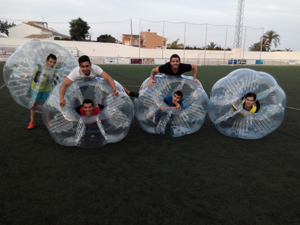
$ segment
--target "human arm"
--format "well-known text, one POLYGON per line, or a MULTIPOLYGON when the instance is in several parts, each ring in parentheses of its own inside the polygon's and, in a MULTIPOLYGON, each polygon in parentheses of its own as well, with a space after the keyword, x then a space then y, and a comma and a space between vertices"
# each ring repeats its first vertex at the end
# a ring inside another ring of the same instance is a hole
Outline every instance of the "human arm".
POLYGON ((59 90, 60 102, 60 106, 62 107, 66 105, 65 101, 67 100, 65 98, 64 100, 64 95, 66 91, 66 89, 73 81, 67 77, 68 78, 65 78, 61 85, 59 90))
POLYGON ((200 84, 199 80, 197 80, 197 65, 191 64, 190 63, 193 73, 193 81, 199 85, 200 86, 201 86, 201 82, 200 84))
POLYGON ((113 90, 113 95, 117 97, 119 96, 119 94, 117 90, 116 91, 116 87, 114 81, 111 77, 111 76, 107 74, 107 73, 103 71, 100 75, 101 77, 107 81, 108 81, 108 82, 111 86, 113 90))
POLYGON ((41 65, 39 64, 37 65, 36 66, 35 70, 33 74, 34 74, 33 77, 35 79, 33 79, 36 84, 38 81, 39 76, 40 78, 41 70, 41 65))
POLYGON ((182 102, 180 101, 178 102, 171 97, 169 96, 165 98, 164 99, 164 103, 165 103, 170 107, 168 108, 175 109, 181 109, 181 106, 182 102), (171 106, 171 105, 175 105, 176 106, 171 106), (169 102, 170 101, 172 102, 169 102))
POLYGON ((177 102, 174 104, 177 105, 173 107, 169 107, 172 109, 181 109, 181 107, 179 103, 177 102))
POLYGON ((155 67, 157 68, 152 69, 150 76, 150 79, 147 86, 150 87, 152 87, 154 82, 155 82, 154 78, 155 74, 159 72, 159 67, 155 67))

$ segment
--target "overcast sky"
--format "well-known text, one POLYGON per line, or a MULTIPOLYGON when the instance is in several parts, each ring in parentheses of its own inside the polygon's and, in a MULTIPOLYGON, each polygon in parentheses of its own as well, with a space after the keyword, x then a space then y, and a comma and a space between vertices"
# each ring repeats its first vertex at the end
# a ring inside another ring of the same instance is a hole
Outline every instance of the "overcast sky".
MULTIPOLYGON (((69 22, 73 19, 80 17, 90 25, 91 29, 89 31, 94 41, 100 34, 110 34, 120 40, 122 34, 129 34, 131 29, 130 24, 130 19, 132 19, 132 26, 133 34, 138 34, 139 29, 145 31, 149 29, 159 35, 163 35, 168 39, 167 44, 179 38, 179 43, 184 43, 187 45, 201 47, 205 45, 205 40, 206 24, 213 24, 207 26, 207 43, 214 42, 224 47, 226 42, 226 47, 232 48, 233 44, 237 10, 238 0, 157 0, 148 1, 136 0, 110 0, 106 1, 98 0, 74 0, 70 1, 56 0, 0 0, 0 19, 18 24, 29 21, 43 21, 48 22, 49 27, 53 28, 59 32, 64 34, 69 35, 69 22), (156 21, 165 21, 164 24, 160 22, 153 23, 156 21), (227 32, 227 40, 226 37, 226 25, 228 25, 227 32)), ((245 39, 245 50, 247 50, 251 44, 258 42, 264 27, 264 32, 272 29, 280 35, 281 43, 276 49, 284 49, 289 48, 295 51, 300 51, 300 0, 245 0, 244 17, 243 25, 248 27, 243 30, 243 49, 245 39), (246 40, 244 34, 246 29, 246 40)), ((275 49, 274 45, 270 48, 275 49)))

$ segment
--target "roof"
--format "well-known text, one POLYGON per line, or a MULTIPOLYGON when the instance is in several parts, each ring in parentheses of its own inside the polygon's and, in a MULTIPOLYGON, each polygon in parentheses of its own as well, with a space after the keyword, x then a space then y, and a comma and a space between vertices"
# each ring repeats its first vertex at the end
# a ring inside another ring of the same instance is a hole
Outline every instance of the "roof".
MULTIPOLYGON (((123 34, 121 35, 125 38, 131 38, 131 34, 123 34)), ((132 35, 132 38, 139 38, 139 35, 132 35)))
POLYGON ((24 37, 27 38, 34 38, 43 39, 47 39, 53 36, 52 34, 34 34, 24 37))
POLYGON ((42 24, 40 23, 42 22, 38 22, 30 21, 27 23, 23 23, 39 29, 52 32, 53 34, 60 35, 64 37, 70 37, 70 36, 59 33, 51 29, 40 26, 35 24, 36 23, 42 24))
POLYGON ((159 35, 158 36, 156 32, 152 32, 146 31, 144 32, 142 32, 141 35, 146 34, 152 34, 157 36, 161 38, 163 38, 167 40, 168 39, 159 35))

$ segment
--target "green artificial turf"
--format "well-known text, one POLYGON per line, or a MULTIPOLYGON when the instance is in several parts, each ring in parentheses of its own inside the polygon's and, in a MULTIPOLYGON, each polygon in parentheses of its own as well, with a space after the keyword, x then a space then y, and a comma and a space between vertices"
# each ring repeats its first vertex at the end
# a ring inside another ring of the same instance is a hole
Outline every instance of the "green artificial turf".
MULTIPOLYGON (((276 131, 259 140, 244 140, 227 137, 218 132, 208 117, 200 130, 193 134, 178 138, 168 138, 144 132, 140 127, 137 120, 133 120, 129 133, 122 141, 96 149, 86 149, 60 146, 50 136, 41 119, 41 115, 37 115, 36 128, 30 131, 26 129, 29 122, 29 110, 21 107, 12 99, 7 88, 3 87, 0 91, 1 121, 0 180, 0 224, 139 224, 250 224, 300 224, 300 148, 299 110, 287 108, 284 121, 276 131)), ((287 95, 287 106, 300 109, 300 101, 298 92, 300 67, 289 66, 259 66, 250 68, 267 72, 274 76, 287 95)), ((149 75, 153 66, 141 66, 101 65, 103 69, 128 89, 138 91, 140 85, 149 75)), ((214 83, 238 67, 224 66, 198 66, 198 77, 208 94, 214 83)), ((3 84, 2 71, 3 64, 0 64, 0 88, 3 84)))

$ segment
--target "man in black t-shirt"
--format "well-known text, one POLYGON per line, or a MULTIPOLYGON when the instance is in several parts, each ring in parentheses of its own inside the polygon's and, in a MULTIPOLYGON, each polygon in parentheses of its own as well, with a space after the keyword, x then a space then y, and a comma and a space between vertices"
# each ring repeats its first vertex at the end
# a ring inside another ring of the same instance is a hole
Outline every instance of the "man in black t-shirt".
POLYGON ((151 72, 150 79, 148 84, 148 88, 149 87, 153 86, 154 81, 155 83, 154 77, 156 73, 163 73, 167 75, 181 75, 186 72, 193 70, 193 81, 197 83, 199 85, 201 85, 199 81, 196 77, 197 75, 197 66, 193 64, 188 64, 180 63, 180 58, 177 54, 173 54, 170 58, 170 62, 167 63, 161 66, 154 68, 151 72))

